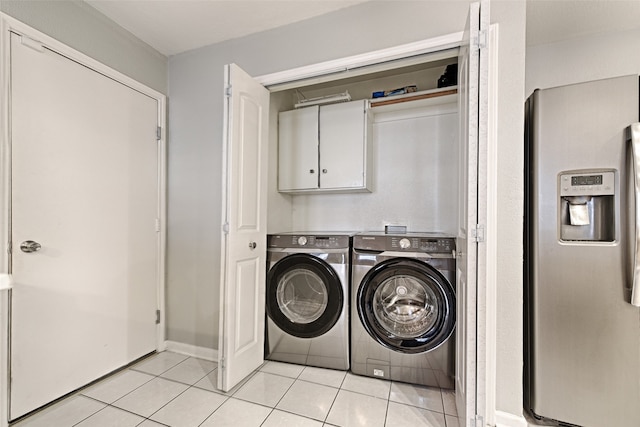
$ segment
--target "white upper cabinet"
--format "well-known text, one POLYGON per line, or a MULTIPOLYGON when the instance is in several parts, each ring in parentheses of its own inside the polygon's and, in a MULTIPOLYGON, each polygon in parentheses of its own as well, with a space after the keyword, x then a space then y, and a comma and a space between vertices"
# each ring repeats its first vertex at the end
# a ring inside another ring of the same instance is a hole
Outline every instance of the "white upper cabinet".
POLYGON ((278 191, 296 193, 305 192, 370 191, 372 150, 371 145, 372 126, 371 113, 368 99, 322 106, 314 106, 279 113, 278 182, 278 191))

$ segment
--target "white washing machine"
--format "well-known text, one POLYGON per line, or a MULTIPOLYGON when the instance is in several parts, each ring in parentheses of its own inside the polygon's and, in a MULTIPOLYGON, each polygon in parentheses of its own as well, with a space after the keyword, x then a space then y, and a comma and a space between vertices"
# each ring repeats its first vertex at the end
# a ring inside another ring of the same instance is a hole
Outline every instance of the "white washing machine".
POLYGON ((413 233, 393 235, 382 233, 364 233, 353 236, 352 269, 351 334, 351 371, 356 374, 448 389, 454 389, 455 361, 455 341, 454 332, 456 321, 455 302, 455 238, 439 234, 413 233))
POLYGON ((319 367, 343 370, 349 370, 349 290, 351 234, 333 233, 284 233, 273 235, 268 235, 266 301, 267 322, 265 346, 268 360, 272 360, 319 367))

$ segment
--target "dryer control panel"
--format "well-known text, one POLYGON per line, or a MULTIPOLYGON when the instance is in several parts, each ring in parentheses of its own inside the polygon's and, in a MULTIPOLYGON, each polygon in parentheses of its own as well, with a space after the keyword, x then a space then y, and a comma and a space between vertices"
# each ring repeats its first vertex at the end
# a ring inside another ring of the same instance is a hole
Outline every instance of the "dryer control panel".
POLYGON ((349 234, 342 235, 338 234, 330 234, 322 235, 318 234, 286 233, 287 234, 267 235, 267 246, 270 248, 295 248, 330 249, 342 249, 349 248, 351 235, 349 234))
POLYGON ((383 234, 361 234, 354 236, 353 247, 359 250, 382 251, 388 251, 436 253, 442 253, 451 254, 455 249, 455 238, 436 234, 408 234, 395 235, 383 234))

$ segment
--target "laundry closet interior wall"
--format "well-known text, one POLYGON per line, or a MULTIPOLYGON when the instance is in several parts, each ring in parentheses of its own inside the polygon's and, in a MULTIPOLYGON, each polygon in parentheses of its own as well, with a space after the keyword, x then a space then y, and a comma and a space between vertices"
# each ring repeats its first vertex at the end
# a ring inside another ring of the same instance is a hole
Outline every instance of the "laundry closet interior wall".
MULTIPOLYGON (((348 93, 353 101, 371 98, 374 91, 388 90, 415 85, 420 92, 437 89, 437 81, 448 65, 457 63, 457 48, 435 54, 446 59, 431 60, 426 54, 422 63, 353 77, 347 71, 344 78, 324 83, 299 87, 271 93, 268 232, 297 231, 382 231, 386 225, 406 225, 410 231, 440 232, 455 235, 458 227, 459 133, 457 94, 451 94, 419 101, 409 101, 382 107, 372 107, 371 163, 367 173, 371 175, 371 191, 328 193, 313 190, 306 194, 277 195, 278 175, 286 167, 278 163, 278 150, 287 150, 278 146, 278 134, 272 130, 278 128, 278 112, 293 110, 295 104, 301 100, 348 93), (290 224, 283 220, 290 217, 290 224)), ((353 158, 352 168, 357 169, 360 158, 353 158)), ((389 101, 394 97, 376 99, 389 101)), ((321 182, 324 175, 319 173, 321 182)))

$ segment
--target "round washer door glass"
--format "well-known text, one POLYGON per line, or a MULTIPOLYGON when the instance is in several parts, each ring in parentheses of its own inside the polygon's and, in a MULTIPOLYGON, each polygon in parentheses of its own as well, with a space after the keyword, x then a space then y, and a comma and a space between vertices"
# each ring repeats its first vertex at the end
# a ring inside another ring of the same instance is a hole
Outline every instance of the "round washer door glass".
POLYGON ((434 328, 437 324, 440 309, 436 293, 429 284, 420 278, 409 275, 398 275, 385 279, 376 289, 373 294, 373 312, 381 327, 389 334, 406 339, 410 339, 424 335, 434 328))
POLYGON ((320 276, 311 270, 303 268, 293 268, 282 275, 277 284, 276 297, 278 306, 284 315, 292 322, 296 323, 309 324, 318 319, 323 314, 326 309, 328 298, 328 291, 324 282, 320 276))
POLYGON ((418 353, 435 349, 450 337, 455 327, 455 296, 452 286, 437 270, 425 263, 414 259, 396 258, 379 263, 365 275, 359 287, 357 297, 359 317, 370 336, 386 347, 396 351, 407 353, 418 353))
POLYGON ((294 336, 304 338, 311 338, 319 336, 330 330, 338 320, 343 308, 344 300, 341 281, 334 269, 322 259, 309 254, 294 254, 281 259, 269 270, 267 278, 267 312, 272 321, 283 331, 294 336))

